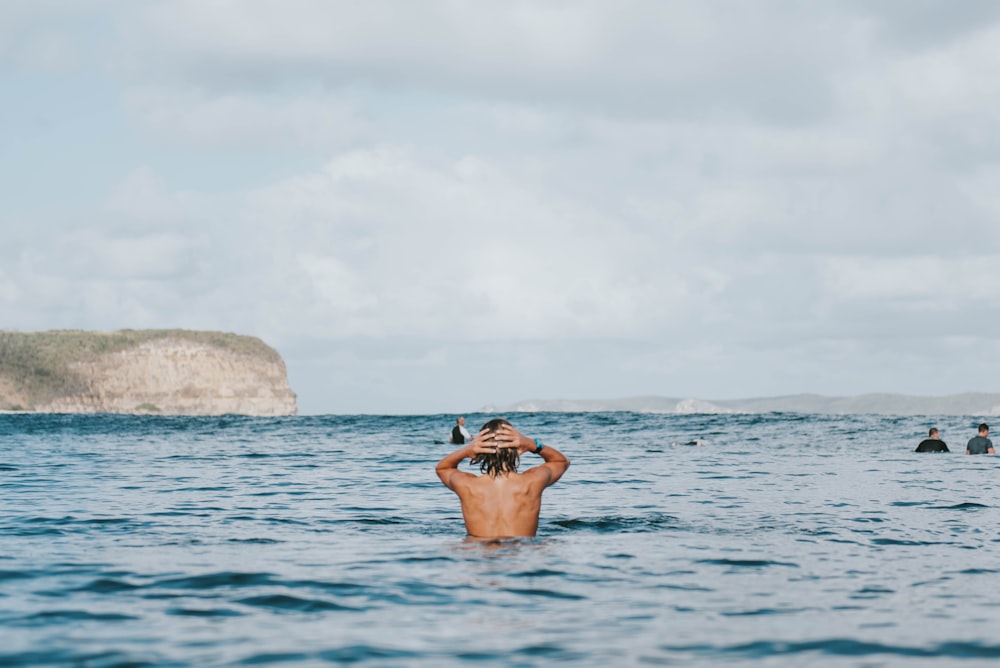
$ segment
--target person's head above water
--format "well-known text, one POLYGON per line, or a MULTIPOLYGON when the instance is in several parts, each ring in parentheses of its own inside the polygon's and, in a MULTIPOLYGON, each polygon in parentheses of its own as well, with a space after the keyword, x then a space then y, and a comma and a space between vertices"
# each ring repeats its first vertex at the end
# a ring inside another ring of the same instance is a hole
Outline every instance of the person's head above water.
MULTIPOLYGON (((481 453, 471 460, 472 465, 479 465, 481 473, 495 477, 512 473, 516 473, 519 462, 519 450, 515 447, 497 448, 494 453, 481 453)), ((503 425, 511 426, 510 422, 501 418, 496 418, 484 424, 481 431, 495 432, 503 425)))
POLYGON ((939 430, 936 428, 932 427, 929 431, 929 438, 936 439, 940 438, 939 437, 939 430))
POLYGON ((978 427, 978 433, 982 435, 988 434, 989 430, 989 426, 985 423, 981 423, 978 427))

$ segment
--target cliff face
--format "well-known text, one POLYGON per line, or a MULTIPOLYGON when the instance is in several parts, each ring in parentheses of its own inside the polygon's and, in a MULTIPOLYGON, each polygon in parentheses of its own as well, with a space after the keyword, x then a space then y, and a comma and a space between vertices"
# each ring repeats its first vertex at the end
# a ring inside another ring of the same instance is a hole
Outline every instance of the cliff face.
MULTIPOLYGON (((288 383, 285 365, 278 353, 254 338, 174 330, 161 332, 130 332, 125 344, 115 339, 112 346, 102 341, 96 353, 74 339, 74 345, 62 344, 61 350, 69 349, 77 353, 60 356, 58 374, 45 367, 45 377, 59 376, 60 386, 39 389, 37 379, 32 377, 20 383, 0 368, 0 408, 56 413, 131 413, 193 415, 239 414, 257 416, 293 415, 297 412, 296 397, 288 383)), ((93 336, 116 336, 94 333, 93 336)))

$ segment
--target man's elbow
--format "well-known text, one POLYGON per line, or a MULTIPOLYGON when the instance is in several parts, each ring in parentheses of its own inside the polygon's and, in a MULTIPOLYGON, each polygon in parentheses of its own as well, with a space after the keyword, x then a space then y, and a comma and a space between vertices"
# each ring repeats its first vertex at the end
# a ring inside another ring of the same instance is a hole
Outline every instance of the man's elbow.
POLYGON ((562 460, 551 462, 556 466, 558 470, 558 476, 562 476, 562 475, 570 466, 570 461, 568 457, 563 456, 562 460))

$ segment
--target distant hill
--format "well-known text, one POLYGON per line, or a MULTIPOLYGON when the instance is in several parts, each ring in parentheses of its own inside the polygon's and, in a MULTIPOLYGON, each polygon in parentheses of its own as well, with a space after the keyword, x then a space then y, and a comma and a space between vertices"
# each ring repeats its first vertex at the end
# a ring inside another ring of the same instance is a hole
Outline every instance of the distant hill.
POLYGON ((986 416, 1000 415, 1000 393, 968 393, 937 397, 925 397, 896 394, 874 393, 850 397, 834 397, 810 394, 731 400, 682 399, 654 396, 645 396, 605 400, 527 400, 500 407, 484 407, 483 412, 590 412, 627 411, 645 413, 686 414, 703 413, 756 413, 779 412, 829 414, 946 415, 963 415, 986 416))
POLYGON ((220 332, 172 329, 166 330, 123 330, 111 333, 65 330, 27 333, 0 331, 0 411, 59 413, 117 413, 206 415, 236 414, 251 415, 289 415, 297 413, 296 396, 289 387, 284 363, 279 353, 258 338, 220 332))

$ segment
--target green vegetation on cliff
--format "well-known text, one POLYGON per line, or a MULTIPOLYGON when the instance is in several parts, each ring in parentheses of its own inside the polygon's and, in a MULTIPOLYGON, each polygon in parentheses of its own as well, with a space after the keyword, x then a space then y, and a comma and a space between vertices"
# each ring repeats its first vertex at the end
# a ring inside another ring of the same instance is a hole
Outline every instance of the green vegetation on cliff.
POLYGON ((0 330, 0 410, 31 410, 33 406, 84 391, 87 386, 86 379, 72 369, 74 365, 91 361, 103 355, 128 350, 152 340, 168 338, 185 340, 269 360, 280 360, 278 353, 262 341, 253 337, 220 332, 173 329, 156 330, 123 330, 108 333, 77 330, 60 330, 24 333, 0 330))

